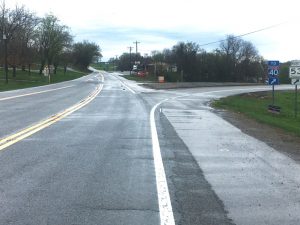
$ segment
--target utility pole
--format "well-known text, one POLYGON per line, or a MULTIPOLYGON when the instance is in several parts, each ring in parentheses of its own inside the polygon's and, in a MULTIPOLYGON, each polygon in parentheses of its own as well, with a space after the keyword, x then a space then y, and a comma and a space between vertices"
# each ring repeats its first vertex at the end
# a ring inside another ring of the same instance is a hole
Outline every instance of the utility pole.
POLYGON ((131 54, 133 47, 129 46, 128 49, 129 47, 130 55, 130 74, 131 76, 132 68, 132 61, 131 54))
POLYGON ((116 58, 115 59, 116 64, 115 67, 115 71, 117 71, 117 65, 118 55, 115 55, 116 58))
POLYGON ((135 61, 137 61, 138 45, 140 42, 136 41, 134 42, 133 42, 136 46, 136 52, 135 61))

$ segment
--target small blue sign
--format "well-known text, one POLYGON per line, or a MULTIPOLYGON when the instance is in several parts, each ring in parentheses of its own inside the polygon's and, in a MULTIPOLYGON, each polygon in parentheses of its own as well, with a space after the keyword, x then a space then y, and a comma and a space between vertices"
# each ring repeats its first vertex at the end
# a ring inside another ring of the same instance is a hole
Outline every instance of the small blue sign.
POLYGON ((278 60, 274 60, 272 61, 268 61, 268 66, 271 67, 275 66, 279 66, 279 64, 280 64, 278 60))
POLYGON ((269 85, 279 85, 279 79, 276 75, 276 77, 269 77, 269 85))
POLYGON ((279 84, 279 78, 278 80, 279 72, 279 64, 280 64, 278 60, 270 60, 272 61, 268 61, 268 70, 269 80, 269 84, 274 83, 274 78, 277 77, 276 79, 277 79, 275 84, 279 84))

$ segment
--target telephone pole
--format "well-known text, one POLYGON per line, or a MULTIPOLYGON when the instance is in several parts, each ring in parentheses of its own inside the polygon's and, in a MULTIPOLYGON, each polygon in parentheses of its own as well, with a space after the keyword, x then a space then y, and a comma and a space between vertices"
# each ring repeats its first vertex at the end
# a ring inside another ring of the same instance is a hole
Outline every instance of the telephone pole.
POLYGON ((140 42, 136 41, 134 42, 133 42, 136 46, 136 52, 135 61, 137 61, 138 45, 140 42))
POLYGON ((118 55, 115 55, 116 59, 115 57, 115 62, 114 71, 117 71, 117 65, 118 55))
POLYGON ((131 54, 133 47, 129 46, 128 49, 129 47, 130 55, 130 74, 131 76, 132 68, 132 61, 131 54))

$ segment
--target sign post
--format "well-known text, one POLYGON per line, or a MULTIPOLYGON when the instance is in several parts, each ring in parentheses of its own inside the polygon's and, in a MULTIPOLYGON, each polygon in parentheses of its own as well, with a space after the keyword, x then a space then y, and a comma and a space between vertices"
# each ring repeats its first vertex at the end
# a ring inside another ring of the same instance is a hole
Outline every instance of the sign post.
POLYGON ((50 85, 50 74, 48 66, 45 66, 44 70, 43 71, 45 77, 48 77, 48 81, 50 85))
POLYGON ((295 85, 295 118, 297 118, 298 107, 297 106, 297 85, 295 85))
POLYGON ((297 117, 298 111, 298 99, 297 101, 298 96, 297 85, 300 84, 300 62, 299 60, 295 60, 291 62, 291 66, 289 68, 289 76, 291 79, 291 84, 295 85, 295 108, 294 106, 295 112, 295 118, 297 117))
POLYGON ((270 108, 274 108, 275 100, 275 85, 279 85, 279 61, 277 61, 271 60, 273 61, 268 61, 268 71, 269 85, 272 85, 272 106, 270 107, 269 105, 269 111, 270 109, 270 108))

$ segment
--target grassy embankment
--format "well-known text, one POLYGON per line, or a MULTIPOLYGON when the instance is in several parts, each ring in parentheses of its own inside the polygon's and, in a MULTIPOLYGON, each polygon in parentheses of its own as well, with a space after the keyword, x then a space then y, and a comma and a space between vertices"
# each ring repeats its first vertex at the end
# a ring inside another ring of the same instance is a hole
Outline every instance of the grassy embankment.
POLYGON ((139 82, 157 82, 157 77, 151 74, 147 75, 143 77, 135 75, 127 75, 123 77, 129 80, 133 80, 139 82))
POLYGON ((267 109, 268 105, 272 104, 272 93, 270 92, 251 93, 234 96, 232 96, 215 101, 212 105, 217 108, 225 109, 243 114, 250 118, 254 119, 259 122, 283 129, 286 131, 293 133, 300 136, 300 107, 298 103, 299 112, 297 118, 295 116, 295 93, 291 91, 276 91, 275 94, 275 105, 280 106, 281 110, 280 114, 276 114, 270 113, 267 109))
POLYGON ((100 62, 102 63, 92 63, 90 66, 98 70, 108 71, 109 72, 114 71, 114 67, 112 63, 107 63, 107 64, 104 62, 100 62))
MULTIPOLYGON (((140 77, 135 75, 127 76, 123 76, 126 78, 130 80, 134 80, 140 82, 158 82, 158 77, 155 75, 150 73, 150 74, 144 77, 140 77)), ((165 77, 164 78, 165 82, 180 82, 182 79, 180 73, 169 72, 165 72, 161 74, 165 77)))
MULTIPOLYGON (((5 78, 5 74, 3 69, 0 69, 0 91, 14 90, 17 89, 32 87, 38 86, 45 85, 49 84, 48 78, 43 75, 41 76, 38 72, 34 71, 30 72, 30 76, 28 71, 25 71, 17 70, 16 75, 16 77, 13 77, 11 68, 10 70, 9 68, 8 75, 8 84, 6 84, 5 78)), ((63 69, 58 69, 56 74, 51 74, 51 83, 56 83, 74 79, 81 77, 88 73, 80 72, 67 71, 64 75, 63 69)))

